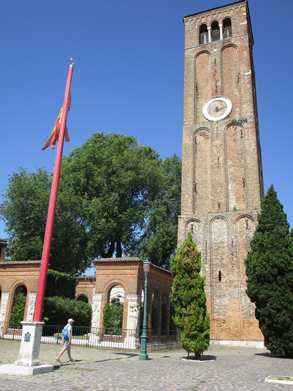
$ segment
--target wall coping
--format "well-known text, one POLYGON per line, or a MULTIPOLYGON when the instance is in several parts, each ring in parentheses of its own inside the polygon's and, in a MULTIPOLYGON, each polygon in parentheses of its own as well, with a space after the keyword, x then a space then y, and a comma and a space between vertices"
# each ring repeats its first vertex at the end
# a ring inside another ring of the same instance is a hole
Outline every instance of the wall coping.
POLYGON ((0 268, 11 267, 30 266, 35 265, 33 266, 41 265, 41 260, 37 260, 35 261, 13 261, 15 262, 9 261, 1 261, 0 264, 0 268))
POLYGON ((96 263, 110 262, 114 263, 116 262, 120 263, 131 262, 143 262, 140 258, 136 257, 126 257, 122 258, 102 258, 94 259, 93 261, 94 265, 96 263))
POLYGON ((76 278, 80 281, 87 280, 92 282, 96 281, 96 276, 79 276, 76 278))
MULTIPOLYGON (((94 265, 109 263, 115 264, 116 263, 143 263, 143 260, 137 257, 127 257, 123 258, 100 258, 93 260, 94 265)), ((166 273, 170 275, 172 275, 171 271, 168 270, 153 264, 151 264, 151 268, 154 268, 161 272, 166 273)))

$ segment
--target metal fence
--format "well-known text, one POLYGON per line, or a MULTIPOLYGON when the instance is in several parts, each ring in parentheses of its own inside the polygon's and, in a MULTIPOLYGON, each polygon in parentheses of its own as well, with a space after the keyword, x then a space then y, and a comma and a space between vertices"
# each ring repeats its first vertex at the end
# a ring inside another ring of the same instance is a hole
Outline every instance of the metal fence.
MULTIPOLYGON (((117 328, 98 328, 79 326, 73 326, 72 333, 72 345, 78 345, 93 348, 104 349, 127 350, 139 351, 140 347, 140 341, 141 331, 117 328)), ((148 330, 148 351, 161 351, 175 349, 181 347, 179 335, 178 331, 154 331, 148 330)), ((53 344, 60 344, 62 337, 62 330, 64 326, 58 325, 45 325, 43 327, 41 341, 42 343, 53 344)), ((21 340, 22 334, 21 323, 2 322, 0 325, 0 338, 4 339, 21 340)))

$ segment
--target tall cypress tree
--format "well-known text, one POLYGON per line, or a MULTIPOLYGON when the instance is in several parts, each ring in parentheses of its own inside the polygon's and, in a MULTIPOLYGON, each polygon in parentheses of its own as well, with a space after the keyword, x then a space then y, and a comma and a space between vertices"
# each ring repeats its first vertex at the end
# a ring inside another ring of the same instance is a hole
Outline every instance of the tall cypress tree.
POLYGON ((286 357, 293 357, 293 264, 292 239, 289 233, 289 225, 287 221, 287 217, 283 210, 283 206, 279 201, 273 185, 268 190, 266 195, 262 201, 262 210, 258 217, 258 224, 251 243, 251 248, 245 261, 247 278, 247 293, 251 301, 255 303, 256 307, 255 313, 256 317, 259 321, 259 326, 264 336, 266 348, 274 354, 280 354, 284 353, 286 357))
POLYGON ((179 331, 183 348, 189 353, 193 352, 198 360, 200 354, 208 348, 210 340, 209 338, 210 328, 210 318, 207 312, 206 301, 206 295, 204 289, 204 284, 205 278, 199 274, 202 266, 201 259, 201 254, 197 249, 195 242, 192 241, 192 236, 189 231, 187 237, 184 241, 178 248, 174 257, 171 258, 171 270, 174 278, 173 282, 172 291, 170 298, 174 305, 175 313, 173 320, 179 331))

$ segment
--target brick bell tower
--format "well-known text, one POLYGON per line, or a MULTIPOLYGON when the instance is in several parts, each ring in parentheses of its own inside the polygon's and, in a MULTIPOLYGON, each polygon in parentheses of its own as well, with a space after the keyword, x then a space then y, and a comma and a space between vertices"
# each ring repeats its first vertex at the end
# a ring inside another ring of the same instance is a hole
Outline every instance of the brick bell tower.
POLYGON ((244 260, 250 247, 249 243, 253 236, 264 191, 258 123, 253 58, 253 38, 247 1, 239 1, 234 3, 184 17, 185 33, 184 121, 183 128, 182 171, 182 210, 179 219, 178 244, 182 243, 189 230, 192 234, 194 240, 202 253, 202 274, 206 276, 206 289, 208 308, 212 322, 211 339, 234 341, 262 341, 263 337, 254 314, 254 306, 246 295, 246 278, 244 260))

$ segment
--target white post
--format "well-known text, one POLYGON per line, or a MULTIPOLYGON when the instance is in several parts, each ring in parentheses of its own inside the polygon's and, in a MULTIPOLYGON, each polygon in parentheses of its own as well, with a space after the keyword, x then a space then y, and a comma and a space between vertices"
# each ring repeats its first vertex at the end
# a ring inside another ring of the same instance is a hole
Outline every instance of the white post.
POLYGON ((223 40, 223 29, 222 26, 223 28, 222 24, 219 24, 220 34, 220 40, 223 40))
POLYGON ((95 294, 95 288, 92 300, 92 315, 91 328, 91 332, 89 342, 90 345, 97 345, 99 342, 99 335, 100 321, 101 307, 102 299, 103 295, 100 293, 95 294))
POLYGON ((33 321, 34 314, 35 308, 36 298, 37 294, 35 293, 29 293, 29 301, 27 315, 26 321, 33 321))
POLYGON ((5 293, 2 293, 1 303, 0 320, 0 337, 3 337, 3 335, 5 324, 5 320, 7 311, 9 295, 10 295, 8 291, 8 293, 4 292, 5 293))
POLYGON ((208 31, 208 43, 211 43, 212 39, 211 38, 211 27, 207 27, 208 31))
POLYGON ((141 296, 136 294, 128 294, 127 297, 128 306, 127 329, 127 336, 124 341, 125 347, 132 349, 136 349, 136 338, 138 334, 139 330, 140 309, 141 305, 141 296))
POLYGON ((1 322, 5 322, 7 309, 9 297, 10 295, 10 293, 4 292, 2 294, 1 301, 1 305, 0 320, 1 322))

